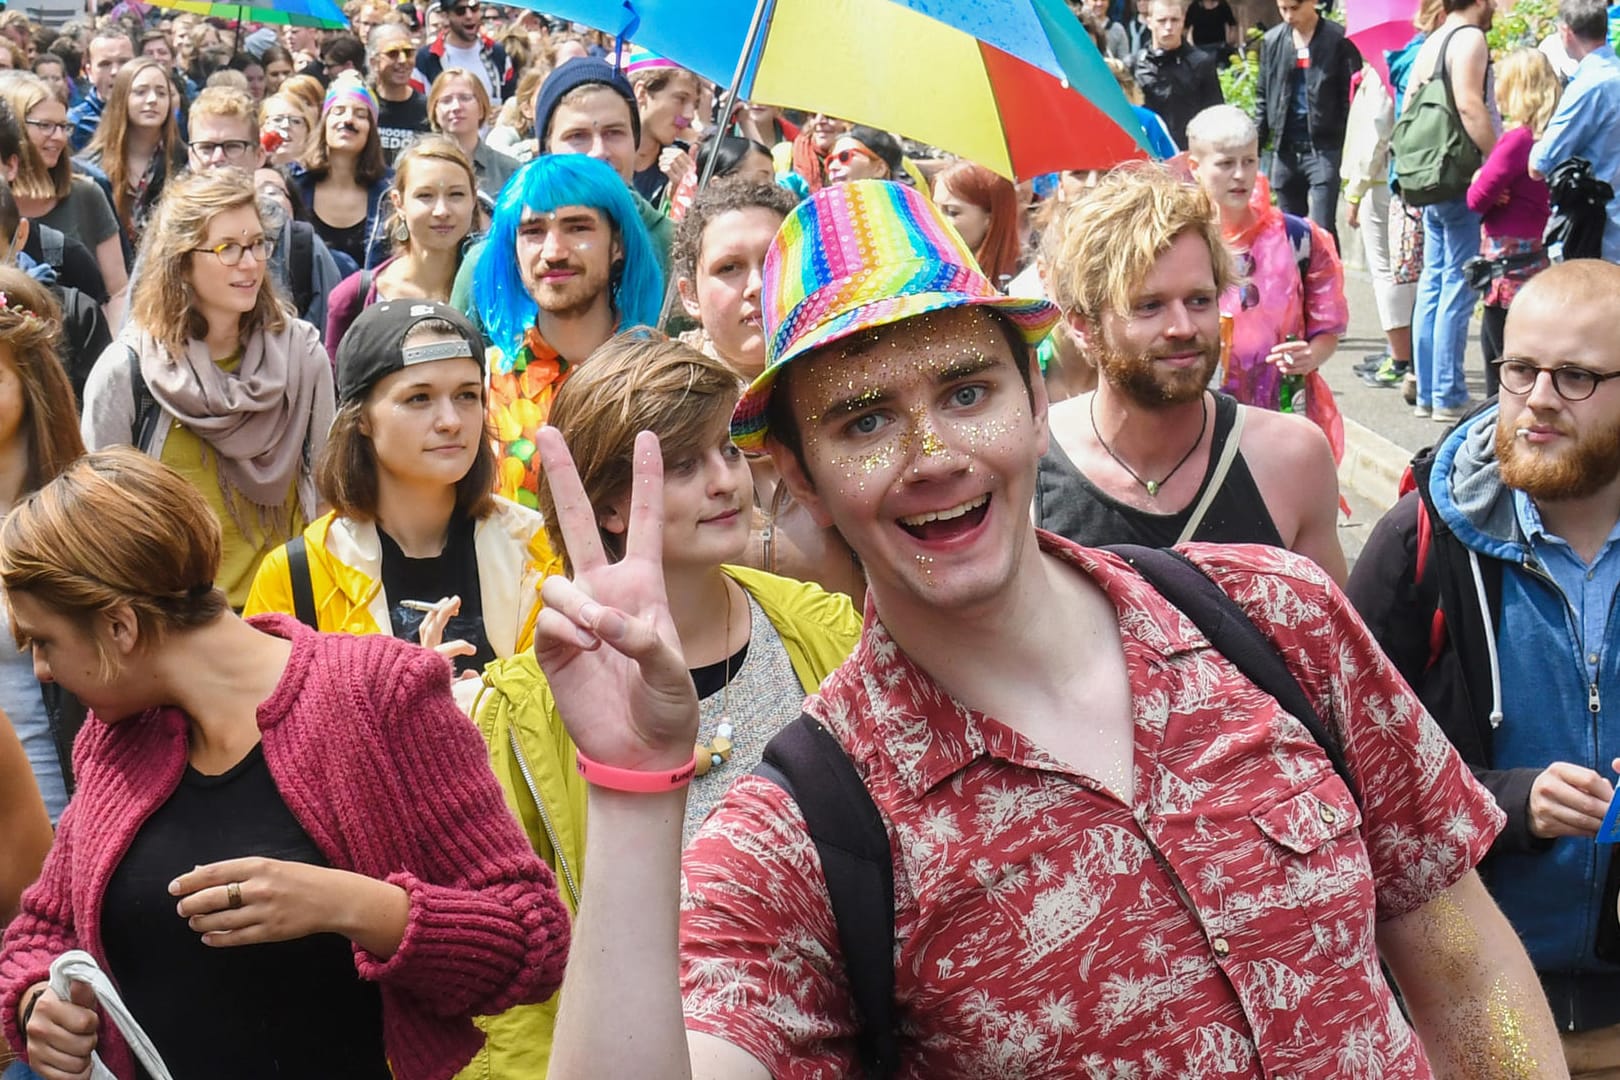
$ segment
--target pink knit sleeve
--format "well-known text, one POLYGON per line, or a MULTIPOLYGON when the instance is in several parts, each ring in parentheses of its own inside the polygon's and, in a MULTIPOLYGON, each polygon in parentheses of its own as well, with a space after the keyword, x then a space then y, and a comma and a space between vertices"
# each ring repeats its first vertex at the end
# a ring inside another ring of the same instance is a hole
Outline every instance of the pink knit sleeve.
POLYGON ((412 817, 414 864, 388 874, 386 880, 406 890, 411 903, 401 947, 386 961, 356 946, 356 961, 361 976, 409 991, 431 1011, 446 1016, 493 1014, 519 1003, 544 1001, 560 986, 570 938, 569 920, 550 871, 538 858, 508 808, 488 764, 486 747, 450 694, 448 664, 425 649, 397 650, 406 662, 386 682, 396 690, 379 721, 400 773, 398 790, 416 794, 415 806, 398 808, 412 817))
POLYGON ((1332 237, 1316 223, 1306 219, 1312 234, 1311 257, 1305 280, 1304 310, 1305 336, 1307 340, 1323 334, 1341 335, 1347 330, 1349 313, 1344 288, 1343 268, 1332 237))
POLYGON ((0 943, 0 1012, 5 1042, 20 1052, 27 1042, 16 1021, 20 995, 30 986, 47 978, 51 962, 63 952, 80 947, 75 930, 71 896, 71 854, 77 817, 77 801, 71 801, 59 821, 58 830, 38 880, 24 892, 19 913, 6 928, 0 943))

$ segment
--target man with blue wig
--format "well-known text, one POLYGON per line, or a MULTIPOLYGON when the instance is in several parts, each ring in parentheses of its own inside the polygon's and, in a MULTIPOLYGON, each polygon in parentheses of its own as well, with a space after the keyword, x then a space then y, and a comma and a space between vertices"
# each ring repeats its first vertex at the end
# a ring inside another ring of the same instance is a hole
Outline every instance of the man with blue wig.
POLYGON ((496 206, 488 239, 473 271, 473 299, 493 348, 489 351, 489 423, 497 441, 500 464, 498 494, 536 508, 539 466, 533 438, 547 419, 553 394, 574 368, 619 330, 656 322, 664 291, 663 275, 629 189, 610 166, 583 154, 541 156, 522 168, 504 187, 496 206))

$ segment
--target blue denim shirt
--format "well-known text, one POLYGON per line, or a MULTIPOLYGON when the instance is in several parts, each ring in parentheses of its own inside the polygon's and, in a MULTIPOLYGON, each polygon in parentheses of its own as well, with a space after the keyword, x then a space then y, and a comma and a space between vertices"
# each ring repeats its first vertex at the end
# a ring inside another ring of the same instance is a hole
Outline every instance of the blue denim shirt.
POLYGON ((1608 204, 1608 222, 1603 235, 1603 259, 1620 262, 1620 63, 1612 47, 1605 44, 1583 58, 1563 93, 1554 116, 1530 153, 1530 168, 1546 176, 1563 161, 1577 157, 1590 161, 1595 178, 1611 182, 1617 192, 1608 204))
MULTIPOLYGON (((1558 585, 1573 609, 1572 616, 1579 628, 1584 661, 1589 681, 1596 683, 1604 648, 1608 642, 1608 620, 1620 589, 1620 522, 1616 525, 1589 566, 1566 541, 1546 531, 1533 500, 1520 489, 1512 493, 1518 521, 1536 559, 1558 585)), ((1601 771, 1607 771, 1607 762, 1599 765, 1601 771)))

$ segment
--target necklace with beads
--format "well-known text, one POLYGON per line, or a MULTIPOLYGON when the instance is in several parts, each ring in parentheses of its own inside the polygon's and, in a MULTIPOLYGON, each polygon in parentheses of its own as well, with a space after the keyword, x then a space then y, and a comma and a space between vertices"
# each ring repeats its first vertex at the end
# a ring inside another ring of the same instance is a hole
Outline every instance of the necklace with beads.
POLYGON ((1194 443, 1161 480, 1144 479, 1110 447, 1100 434, 1095 416, 1095 393, 1089 402, 1089 416, 1095 438, 1109 456, 1127 472, 1135 482, 1144 488, 1150 497, 1155 497, 1162 488, 1186 463, 1202 442, 1204 430, 1208 419, 1208 397, 1201 394, 1200 401, 1202 407, 1200 429, 1194 443))
POLYGON ((731 592, 728 584, 724 586, 726 610, 725 627, 725 642, 726 658, 722 661, 724 678, 722 689, 722 704, 721 715, 715 729, 714 737, 707 743, 700 741, 695 745, 696 776, 700 777, 728 762, 733 748, 732 737, 734 730, 729 714, 729 685, 733 678, 730 663, 731 592))

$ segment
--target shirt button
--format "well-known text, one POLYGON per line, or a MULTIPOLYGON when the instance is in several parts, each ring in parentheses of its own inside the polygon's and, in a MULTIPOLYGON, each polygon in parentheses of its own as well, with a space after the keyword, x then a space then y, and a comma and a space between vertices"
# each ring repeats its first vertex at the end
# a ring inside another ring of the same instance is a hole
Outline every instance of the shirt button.
POLYGON ((1322 802, 1319 812, 1321 820, 1328 825, 1332 825, 1336 823, 1338 815, 1335 809, 1330 805, 1322 802))
POLYGON ((1588 655, 1588 663, 1594 666, 1596 666, 1600 661, 1598 654, 1594 653, 1588 655))
POLYGON ((1229 954, 1230 948, 1227 940, 1223 937, 1217 937, 1212 940, 1211 945, 1216 956, 1223 958, 1229 954))

